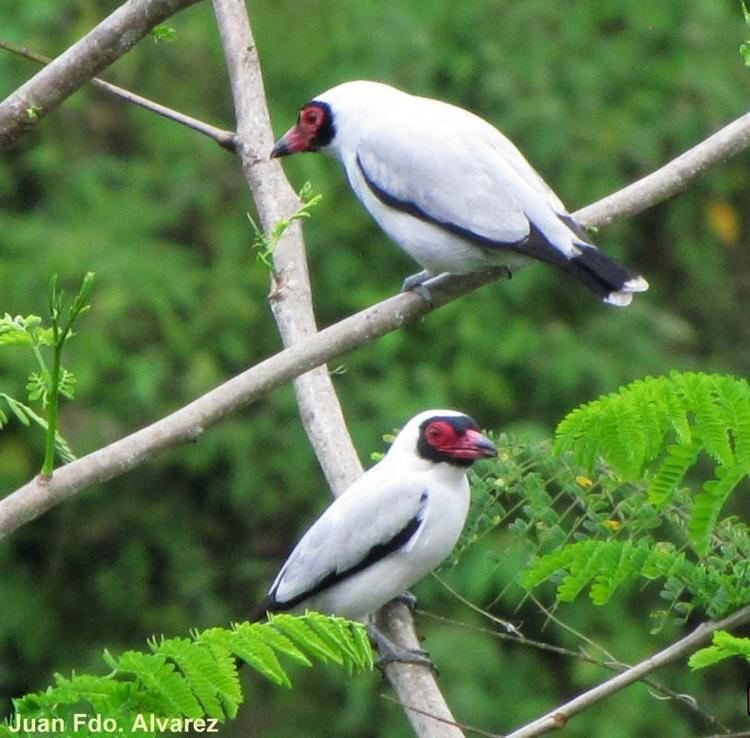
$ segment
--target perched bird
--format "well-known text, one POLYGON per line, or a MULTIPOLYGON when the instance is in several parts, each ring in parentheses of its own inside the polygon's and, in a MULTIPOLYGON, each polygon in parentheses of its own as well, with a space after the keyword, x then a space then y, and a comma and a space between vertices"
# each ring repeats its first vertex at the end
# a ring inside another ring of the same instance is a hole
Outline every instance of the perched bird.
POLYGON ((533 258, 553 265, 572 276, 606 302, 619 306, 629 305, 633 293, 648 290, 648 283, 597 250, 557 197, 511 142, 488 122, 463 109, 437 100, 414 96, 384 84, 368 81, 352 81, 333 87, 301 107, 296 124, 274 145, 272 158, 308 151, 330 152, 341 161, 355 195, 389 237, 425 269, 404 281, 404 289, 416 288, 431 277, 444 272, 467 273, 502 267, 512 270, 533 258))
POLYGON ((405 425, 382 460, 363 475, 329 506, 303 536, 283 565, 266 598, 255 610, 256 620, 268 612, 313 610, 355 619, 362 618, 403 593, 443 561, 454 547, 466 519, 470 497, 466 471, 476 459, 497 455, 495 447, 480 431, 475 421, 462 413, 446 410, 430 410, 417 415, 405 425))

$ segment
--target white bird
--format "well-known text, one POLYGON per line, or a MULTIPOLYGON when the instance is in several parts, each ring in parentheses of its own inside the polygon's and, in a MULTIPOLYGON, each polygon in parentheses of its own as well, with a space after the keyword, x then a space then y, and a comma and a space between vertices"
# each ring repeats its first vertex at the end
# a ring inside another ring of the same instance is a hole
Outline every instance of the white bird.
POLYGON ((559 199, 508 138, 483 119, 456 106, 428 98, 414 96, 384 84, 368 81, 351 81, 320 94, 301 108, 296 124, 274 145, 272 158, 307 151, 329 152, 341 161, 355 195, 389 237, 425 269, 404 281, 404 289, 413 289, 435 275, 446 272, 461 274, 501 267, 516 269, 532 258, 551 264, 572 276, 606 302, 619 306, 629 305, 633 293, 648 290, 647 280, 630 272, 596 248, 559 199))
POLYGON ((496 456, 496 449, 490 440, 481 434, 475 421, 467 415, 449 410, 430 410, 415 416, 403 428, 382 460, 363 475, 329 506, 303 536, 284 563, 265 600, 256 609, 255 618, 261 617, 268 612, 313 610, 360 620, 403 593, 441 563, 452 550, 463 528, 469 507, 470 492, 465 470, 478 458, 496 456))

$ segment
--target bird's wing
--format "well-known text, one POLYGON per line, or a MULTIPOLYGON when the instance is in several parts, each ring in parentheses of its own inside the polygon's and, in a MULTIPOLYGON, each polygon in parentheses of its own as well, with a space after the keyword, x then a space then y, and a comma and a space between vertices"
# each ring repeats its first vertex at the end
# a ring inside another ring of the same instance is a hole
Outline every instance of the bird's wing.
POLYGON ((418 535, 429 503, 429 491, 413 475, 386 483, 372 483, 365 476, 340 497, 336 499, 306 533, 294 549, 271 587, 270 595, 275 603, 287 609, 366 568, 397 550, 408 548, 418 535))
POLYGON ((532 198, 542 199, 551 209, 562 208, 561 203, 511 143, 488 124, 463 111, 465 119, 452 110, 441 120, 439 112, 429 117, 413 116, 392 125, 388 129, 366 130, 360 138, 353 165, 357 167, 366 185, 381 202, 446 228, 453 232, 489 246, 523 241, 530 233, 527 203, 532 198))

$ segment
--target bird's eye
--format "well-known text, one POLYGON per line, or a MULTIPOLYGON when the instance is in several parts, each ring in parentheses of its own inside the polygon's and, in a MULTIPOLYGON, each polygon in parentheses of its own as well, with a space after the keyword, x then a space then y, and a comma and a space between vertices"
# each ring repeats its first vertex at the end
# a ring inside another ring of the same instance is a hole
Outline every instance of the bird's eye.
POLYGON ((301 123, 308 127, 315 128, 319 126, 323 117, 323 111, 316 107, 310 107, 303 110, 301 114, 301 123))
POLYGON ((436 440, 440 438, 444 435, 444 430, 440 424, 436 423, 432 423, 427 428, 426 432, 428 439, 432 440, 436 440))

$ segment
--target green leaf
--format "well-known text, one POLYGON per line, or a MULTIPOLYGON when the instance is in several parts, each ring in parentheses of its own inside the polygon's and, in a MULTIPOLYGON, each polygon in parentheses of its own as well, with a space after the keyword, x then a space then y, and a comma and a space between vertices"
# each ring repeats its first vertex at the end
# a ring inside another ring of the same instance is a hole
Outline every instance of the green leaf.
MULTIPOLYGON (((203 648, 201 644, 187 639, 173 638, 151 645, 153 651, 169 658, 176 663, 194 695, 200 702, 202 710, 196 706, 193 713, 181 712, 189 717, 200 717, 205 714, 212 718, 223 720, 225 716, 221 698, 239 690, 238 676, 233 661, 229 670, 222 668, 208 648, 203 648)), ((233 710, 236 711, 237 700, 230 700, 233 710)))
POLYGON ((278 243, 286 231, 294 221, 311 217, 311 211, 322 199, 322 195, 313 196, 311 183, 306 181, 299 193, 299 197, 302 203, 298 210, 287 218, 282 218, 273 224, 267 236, 248 212, 247 217, 254 231, 254 240, 251 247, 257 251, 256 258, 261 263, 269 270, 273 271, 273 254, 278 243))
POLYGON ((738 656, 750 662, 750 639, 745 637, 736 637, 724 631, 718 631, 713 634, 713 644, 694 653, 687 662, 692 669, 704 668, 734 656, 738 656))
POLYGON ((161 714, 168 717, 184 716, 197 718, 204 714, 191 686, 185 678, 177 672, 174 664, 170 662, 161 654, 146 654, 131 650, 122 654, 117 663, 118 672, 134 676, 141 684, 145 690, 152 694, 159 704, 161 714))
POLYGON ((163 24, 160 24, 151 29, 150 34, 155 42, 172 42, 176 40, 177 32, 173 27, 170 27, 163 24))
POLYGON ((714 530, 720 512, 729 495, 739 483, 747 475, 747 469, 741 465, 735 465, 731 467, 720 467, 716 469, 717 479, 706 482, 703 486, 703 491, 695 496, 691 518, 688 526, 689 538, 696 551, 703 556, 708 550, 711 536, 714 530))
POLYGON ((26 426, 29 426, 30 420, 34 417, 29 408, 8 395, 0 392, 0 398, 4 399, 10 410, 21 423, 26 426))
POLYGON ((633 383, 574 410, 558 425, 555 441, 555 454, 572 452, 576 460, 587 472, 592 473, 597 464, 605 464, 623 478, 635 481, 649 476, 648 502, 661 507, 669 504, 685 478, 698 462, 702 454, 707 454, 714 463, 716 480, 706 484, 696 499, 692 512, 695 517, 689 524, 691 542, 699 552, 705 551, 723 503, 745 474, 750 473, 750 386, 745 380, 721 375, 673 371, 668 377, 648 378, 633 383))
POLYGON ((670 445, 665 448, 666 455, 649 484, 648 491, 648 501, 652 504, 662 507, 670 502, 678 487, 682 482, 687 472, 695 464, 701 448, 700 444, 695 441, 686 445, 670 445))
POLYGON ((43 691, 26 695, 13 701, 16 713, 38 717, 64 714, 65 706, 75 705, 78 711, 87 712, 90 706, 101 718, 115 717, 120 725, 132 722, 135 715, 149 713, 161 718, 186 717, 196 719, 208 716, 223 722, 236 716, 242 697, 236 658, 242 659, 278 684, 289 686, 290 682, 274 653, 283 654, 306 666, 313 665, 309 657, 322 661, 336 661, 350 668, 372 668, 372 652, 363 625, 314 613, 299 617, 282 615, 267 623, 243 623, 230 629, 215 628, 191 633, 189 638, 151 639, 149 643, 150 653, 129 650, 117 658, 105 650, 103 658, 111 673, 106 676, 74 675, 70 679, 57 675, 55 685, 43 691), (290 640, 289 633, 300 640, 295 644, 290 640))

